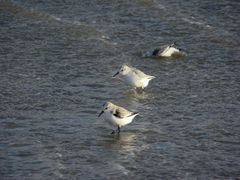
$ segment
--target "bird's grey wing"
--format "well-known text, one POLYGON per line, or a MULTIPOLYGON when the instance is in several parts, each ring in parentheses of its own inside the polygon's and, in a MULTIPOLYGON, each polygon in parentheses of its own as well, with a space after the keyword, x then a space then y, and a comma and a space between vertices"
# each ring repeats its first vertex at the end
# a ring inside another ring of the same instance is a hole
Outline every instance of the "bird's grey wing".
POLYGON ((132 69, 134 73, 135 74, 139 77, 142 78, 146 77, 146 74, 143 72, 135 68, 132 69))
POLYGON ((117 108, 116 108, 114 113, 113 114, 114 116, 120 118, 124 118, 132 115, 132 112, 129 111, 123 108, 119 107, 117 108))
POLYGON ((134 69, 134 73, 140 78, 143 79, 147 78, 148 79, 152 79, 156 77, 149 75, 148 75, 141 71, 137 69, 134 69))

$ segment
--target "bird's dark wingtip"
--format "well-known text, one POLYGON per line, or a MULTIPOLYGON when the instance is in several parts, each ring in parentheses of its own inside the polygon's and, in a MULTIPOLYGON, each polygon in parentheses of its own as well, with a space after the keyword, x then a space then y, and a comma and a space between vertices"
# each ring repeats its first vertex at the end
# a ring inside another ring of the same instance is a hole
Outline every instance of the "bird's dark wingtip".
POLYGON ((138 115, 140 113, 138 112, 133 112, 132 115, 138 115))
POLYGON ((152 51, 152 56, 157 56, 159 52, 159 49, 154 49, 153 53, 152 51))

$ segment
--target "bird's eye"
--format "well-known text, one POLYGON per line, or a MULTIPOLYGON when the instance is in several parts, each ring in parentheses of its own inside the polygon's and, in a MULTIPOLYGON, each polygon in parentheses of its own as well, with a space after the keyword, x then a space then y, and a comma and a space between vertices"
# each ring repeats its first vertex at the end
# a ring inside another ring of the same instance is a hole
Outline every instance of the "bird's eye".
POLYGON ((121 73, 122 72, 125 70, 121 69, 121 73))
POLYGON ((107 107, 104 109, 107 110, 109 108, 107 107))

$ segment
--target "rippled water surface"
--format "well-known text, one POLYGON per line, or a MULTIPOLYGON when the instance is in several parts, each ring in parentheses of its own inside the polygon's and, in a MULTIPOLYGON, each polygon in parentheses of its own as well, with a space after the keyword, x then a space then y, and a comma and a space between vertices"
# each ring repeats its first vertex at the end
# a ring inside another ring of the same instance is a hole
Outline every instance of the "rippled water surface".
POLYGON ((70 0, 64 1, 43 0, 22 0, 10 1, 2 0, 0 4, 0 165, 0 179, 168 179, 217 179, 240 178, 240 70, 240 39, 239 26, 240 2, 236 0, 220 0, 216 1, 184 0, 134 0, 106 1, 94 0, 88 1, 70 0), (102 119, 97 118, 103 103, 108 100, 141 114, 130 124, 122 129, 122 133, 118 136, 109 135, 113 129, 102 119), (121 81, 111 77, 124 62, 156 77, 143 94, 137 94, 121 81), (188 54, 185 58, 163 59, 142 58, 142 54, 154 48, 174 42, 188 54))

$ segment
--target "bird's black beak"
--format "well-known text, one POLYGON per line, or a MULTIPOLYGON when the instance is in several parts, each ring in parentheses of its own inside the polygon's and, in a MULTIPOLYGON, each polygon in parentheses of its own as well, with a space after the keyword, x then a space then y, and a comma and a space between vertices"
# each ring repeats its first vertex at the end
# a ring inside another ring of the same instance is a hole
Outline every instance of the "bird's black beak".
POLYGON ((117 76, 119 73, 118 71, 117 73, 113 75, 113 77, 117 76))
POLYGON ((101 111, 98 116, 99 117, 105 112, 103 111, 101 111))

